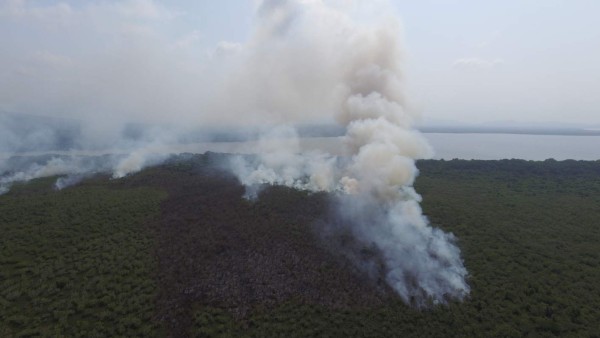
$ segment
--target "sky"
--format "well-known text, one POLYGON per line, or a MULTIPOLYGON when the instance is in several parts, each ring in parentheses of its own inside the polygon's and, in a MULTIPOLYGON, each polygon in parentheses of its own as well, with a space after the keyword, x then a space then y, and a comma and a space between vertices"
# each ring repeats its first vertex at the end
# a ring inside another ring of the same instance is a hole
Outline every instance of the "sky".
MULTIPOLYGON (((166 114, 177 120, 211 116, 220 109, 214 101, 213 83, 220 81, 214 75, 226 64, 229 56, 240 51, 252 36, 258 0, 183 1, 131 0, 64 1, 0 0, 0 111, 76 118, 82 115, 95 117, 99 123, 109 123, 102 118, 107 111, 131 120, 158 121, 166 114)), ((543 124, 554 123, 600 126, 600 22, 600 0, 504 0, 500 1, 450 0, 391 1, 377 0, 330 0, 331 5, 346 11, 356 20, 375 21, 399 18, 403 38, 405 85, 412 108, 420 112, 424 122, 494 123, 500 121, 543 124)))

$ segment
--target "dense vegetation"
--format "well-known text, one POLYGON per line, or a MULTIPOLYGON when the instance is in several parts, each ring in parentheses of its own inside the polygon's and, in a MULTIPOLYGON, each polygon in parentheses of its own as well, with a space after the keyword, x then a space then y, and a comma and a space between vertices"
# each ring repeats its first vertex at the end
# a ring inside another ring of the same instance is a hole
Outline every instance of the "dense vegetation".
POLYGON ((289 336, 540 337, 554 336, 599 337, 600 322, 600 161, 421 161, 416 188, 423 196, 423 211, 434 225, 456 234, 470 277, 471 295, 466 301, 419 311, 408 307, 386 287, 362 277, 320 235, 322 220, 328 217, 328 197, 323 194, 310 194, 281 187, 266 189, 255 202, 241 198, 244 192, 235 179, 213 165, 224 158, 214 155, 183 157, 119 181, 98 177, 59 192, 50 190, 51 180, 38 180, 18 187, 0 199, 0 336, 37 335, 98 336, 289 336))
POLYGON ((155 258, 152 252, 152 235, 144 226, 145 222, 157 217, 159 201, 166 195, 156 189, 142 188, 122 190, 109 189, 107 180, 103 180, 98 184, 89 182, 78 187, 57 192, 50 189, 53 179, 41 179, 22 186, 16 186, 7 196, 0 196, 0 337, 25 336, 105 336, 128 335, 132 332, 147 335, 160 328, 152 320, 156 287, 153 272, 155 258))

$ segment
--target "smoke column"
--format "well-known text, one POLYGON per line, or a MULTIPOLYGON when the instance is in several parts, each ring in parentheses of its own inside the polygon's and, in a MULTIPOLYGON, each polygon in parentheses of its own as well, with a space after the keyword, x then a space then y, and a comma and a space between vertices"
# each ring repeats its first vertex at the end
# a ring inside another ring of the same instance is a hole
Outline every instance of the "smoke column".
MULTIPOLYGON (((419 203, 421 198, 412 187, 418 172, 414 160, 432 156, 432 150, 424 138, 411 127, 413 117, 407 107, 401 80, 402 55, 398 36, 399 26, 392 18, 376 25, 358 24, 340 11, 319 1, 286 1, 266 0, 259 9, 260 22, 254 38, 255 50, 243 69, 252 71, 258 67, 256 56, 278 70, 285 70, 284 74, 269 78, 261 89, 288 93, 269 96, 263 102, 265 110, 292 116, 304 108, 333 113, 337 121, 346 128, 345 143, 348 155, 345 159, 336 159, 324 154, 300 154, 296 134, 288 127, 277 127, 266 133, 259 145, 257 163, 238 158, 232 164, 233 170, 254 196, 257 184, 280 184, 313 191, 336 191, 338 221, 352 233, 357 241, 366 247, 375 246, 383 261, 385 281, 408 303, 422 307, 429 302, 444 303, 450 299, 463 299, 470 291, 465 279, 467 274, 453 235, 431 227, 422 213, 419 203), (281 97, 306 97, 306 105, 290 106, 281 97)), ((356 265, 368 272, 376 263, 355 259, 356 265)))
POLYGON ((465 271, 454 237, 430 226, 419 208, 420 196, 411 188, 418 173, 414 160, 431 157, 432 151, 425 139, 411 127, 415 117, 406 99, 402 75, 403 55, 400 42, 400 24, 392 17, 374 14, 373 8, 386 6, 385 0, 264 0, 256 3, 256 27, 247 42, 221 41, 211 53, 201 53, 183 41, 173 41, 166 32, 177 31, 173 13, 151 1, 143 2, 153 10, 132 16, 131 2, 117 1, 70 6, 21 1, 0 4, 0 16, 15 29, 26 32, 52 49, 27 57, 20 41, 11 38, 1 42, 10 53, 0 53, 0 105, 0 194, 7 192, 13 182, 63 174, 54 187, 60 189, 98 171, 117 179, 164 160, 170 149, 198 127, 211 130, 213 126, 250 127, 265 131, 258 142, 255 161, 242 156, 232 160, 231 169, 247 187, 247 196, 254 197, 262 184, 279 184, 312 191, 329 191, 336 197, 337 226, 351 232, 360 244, 378 251, 378 261, 369 261, 348 253, 357 266, 370 275, 377 262, 383 262, 383 278, 408 303, 417 305, 463 298, 469 293, 465 271), (345 128, 345 156, 335 157, 325 153, 301 151, 299 139, 293 125, 306 122, 329 123, 336 121, 345 128), (23 153, 46 154, 42 159, 21 163, 15 156, 23 153), (90 151, 105 158, 77 156, 77 151, 90 151), (36 124, 27 118, 28 114, 47 117, 36 124), (88 46, 91 50, 80 54, 81 46, 88 46), (140 128, 128 128, 132 123, 140 128))

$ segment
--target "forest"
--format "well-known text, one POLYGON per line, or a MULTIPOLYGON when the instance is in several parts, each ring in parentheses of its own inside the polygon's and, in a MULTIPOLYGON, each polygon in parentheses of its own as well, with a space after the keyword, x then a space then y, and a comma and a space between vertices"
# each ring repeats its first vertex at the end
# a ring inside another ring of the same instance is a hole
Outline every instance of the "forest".
POLYGON ((472 290, 467 300, 419 309, 409 307, 382 281, 367 278, 333 248, 321 229, 330 216, 331 196, 275 186, 264 188, 256 200, 244 199, 244 189, 233 175, 222 169, 229 155, 210 153, 202 155, 183 154, 117 181, 101 174, 59 191, 53 189, 54 176, 15 185, 0 201, 0 337, 120 336, 135 337, 264 337, 269 336, 314 337, 600 337, 600 165, 600 161, 524 161, 426 160, 417 162, 420 173, 414 187, 423 197, 422 207, 431 224, 456 235, 472 290))

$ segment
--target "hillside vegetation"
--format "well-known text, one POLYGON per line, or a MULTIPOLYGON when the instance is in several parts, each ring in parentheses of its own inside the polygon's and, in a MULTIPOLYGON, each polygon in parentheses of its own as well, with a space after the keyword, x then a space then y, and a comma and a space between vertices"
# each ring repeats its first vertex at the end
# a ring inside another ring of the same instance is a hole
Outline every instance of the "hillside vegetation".
POLYGON ((281 187, 266 188, 254 202, 243 198, 244 188, 230 175, 219 168, 226 155, 209 154, 178 156, 165 164, 116 181, 100 175, 58 192, 52 189, 53 177, 15 186, 0 201, 0 336, 202 336, 283 336, 544 337, 555 336, 598 337, 600 323, 600 162, 564 161, 420 161, 416 190, 423 195, 423 209, 433 225, 456 234, 468 272, 472 295, 465 301, 418 311, 407 306, 381 281, 365 278, 334 249, 322 233, 331 206, 327 194, 312 194, 281 187))

